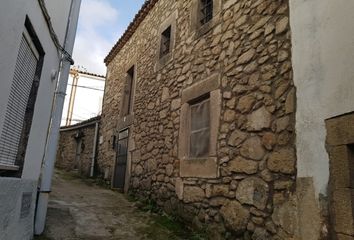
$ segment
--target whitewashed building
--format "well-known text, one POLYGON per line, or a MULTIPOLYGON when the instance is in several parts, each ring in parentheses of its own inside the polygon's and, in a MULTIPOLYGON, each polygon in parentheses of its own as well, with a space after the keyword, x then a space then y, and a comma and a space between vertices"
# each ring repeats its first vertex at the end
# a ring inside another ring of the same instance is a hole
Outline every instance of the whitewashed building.
POLYGON ((40 176, 51 119, 53 101, 59 78, 66 78, 61 68, 70 58, 73 46, 73 41, 68 41, 69 31, 73 37, 76 30, 80 0, 49 1, 45 0, 3 0, 0 4, 0 151, 0 240, 21 240, 32 239, 34 226, 34 214, 36 202, 38 180, 40 176))
POLYGON ((101 114, 102 108, 102 103, 104 91, 105 82, 105 78, 104 76, 79 70, 72 68, 70 72, 66 94, 61 125, 62 126, 67 126, 75 124, 89 119, 97 116, 101 114))

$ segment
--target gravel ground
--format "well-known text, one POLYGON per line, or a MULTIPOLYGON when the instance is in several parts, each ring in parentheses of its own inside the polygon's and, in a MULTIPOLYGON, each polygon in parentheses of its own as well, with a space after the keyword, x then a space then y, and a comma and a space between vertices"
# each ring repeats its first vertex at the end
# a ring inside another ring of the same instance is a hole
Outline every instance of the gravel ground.
POLYGON ((176 236, 174 232, 160 224, 156 224, 156 216, 148 212, 144 212, 137 208, 135 203, 128 201, 125 195, 119 193, 96 185, 83 180, 71 174, 56 171, 53 181, 53 188, 50 199, 47 218, 46 229, 44 235, 34 239, 63 240, 96 240, 100 239, 109 240, 138 240, 158 239, 160 240, 171 239, 178 240, 187 238, 176 236))

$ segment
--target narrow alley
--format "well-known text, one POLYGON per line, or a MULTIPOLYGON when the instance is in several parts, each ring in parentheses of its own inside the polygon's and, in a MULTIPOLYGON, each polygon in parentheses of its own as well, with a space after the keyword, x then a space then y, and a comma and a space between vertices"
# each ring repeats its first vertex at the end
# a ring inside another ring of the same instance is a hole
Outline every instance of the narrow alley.
POLYGON ((89 240, 103 239, 107 240, 111 239, 118 240, 122 239, 126 240, 153 239, 182 239, 159 222, 162 217, 141 210, 136 207, 136 203, 128 201, 127 197, 119 193, 96 185, 89 181, 79 178, 74 175, 57 171, 53 180, 53 191, 50 198, 45 234, 41 237, 35 238, 40 240, 44 239, 57 240, 78 240, 82 239, 89 240))

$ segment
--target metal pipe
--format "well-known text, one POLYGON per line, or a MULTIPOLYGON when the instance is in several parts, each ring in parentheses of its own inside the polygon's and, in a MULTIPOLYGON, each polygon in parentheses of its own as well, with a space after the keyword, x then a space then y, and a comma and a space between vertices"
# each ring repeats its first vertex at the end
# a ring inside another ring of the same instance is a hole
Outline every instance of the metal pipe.
POLYGON ((66 122, 66 126, 67 126, 71 125, 72 121, 74 108, 76 97, 77 87, 79 78, 79 74, 76 71, 72 70, 71 69, 71 73, 73 73, 73 81, 72 85, 71 90, 68 107, 66 122))
POLYGON ((90 177, 93 177, 94 175, 94 167, 96 155, 97 144, 98 132, 99 126, 99 122, 96 122, 95 128, 95 132, 93 145, 93 149, 91 165, 90 177))
MULTIPOLYGON (((49 196, 51 189, 52 177, 54 172, 54 168, 56 157, 56 152, 58 143, 60 126, 68 79, 70 68, 72 61, 67 56, 63 55, 58 85, 55 93, 54 106, 52 113, 51 122, 45 155, 42 170, 42 174, 35 220, 35 234, 39 235, 43 233, 45 225, 49 196)), ((75 39, 81 2, 81 0, 72 0, 71 5, 67 28, 67 33, 64 44, 64 49, 71 55, 73 51, 73 47, 75 39)))

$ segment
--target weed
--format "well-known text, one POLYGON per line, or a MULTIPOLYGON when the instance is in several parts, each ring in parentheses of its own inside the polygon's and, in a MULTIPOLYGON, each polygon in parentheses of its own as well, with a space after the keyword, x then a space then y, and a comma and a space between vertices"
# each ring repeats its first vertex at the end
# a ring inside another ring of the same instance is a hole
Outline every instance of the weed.
POLYGON ((39 235, 41 236, 36 236, 35 235, 34 240, 52 240, 52 239, 45 236, 45 235, 39 235))
POLYGON ((139 209, 145 212, 151 212, 153 220, 150 226, 145 228, 141 229, 149 238, 157 240, 165 240, 167 235, 169 240, 181 240, 179 239, 188 240, 207 240, 206 228, 196 231, 192 230, 186 226, 186 224, 180 217, 171 215, 166 215, 158 206, 154 200, 148 199, 140 201, 134 194, 130 193, 127 197, 130 202, 136 202, 139 209))

